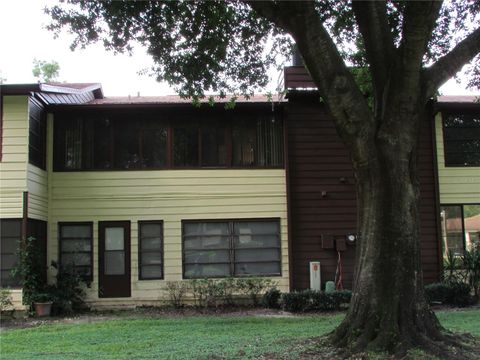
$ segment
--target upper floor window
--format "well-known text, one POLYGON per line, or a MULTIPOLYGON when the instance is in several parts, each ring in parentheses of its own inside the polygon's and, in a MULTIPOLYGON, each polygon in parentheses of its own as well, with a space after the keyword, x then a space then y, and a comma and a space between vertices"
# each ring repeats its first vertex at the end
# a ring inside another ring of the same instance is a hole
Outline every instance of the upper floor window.
POLYGON ((238 118, 227 119, 202 116, 195 119, 175 119, 174 115, 160 120, 150 113, 144 116, 136 114, 135 118, 130 118, 120 115, 94 115, 65 113, 56 115, 54 126, 54 171, 154 169, 175 168, 220 167, 283 167, 283 130, 281 121, 266 115, 244 115, 238 118))
POLYGON ((444 114, 444 140, 445 166, 480 166, 480 113, 472 112, 468 113, 448 113, 444 114))
POLYGON ((30 163, 42 169, 46 169, 46 115, 43 106, 34 99, 29 99, 29 163, 30 163))

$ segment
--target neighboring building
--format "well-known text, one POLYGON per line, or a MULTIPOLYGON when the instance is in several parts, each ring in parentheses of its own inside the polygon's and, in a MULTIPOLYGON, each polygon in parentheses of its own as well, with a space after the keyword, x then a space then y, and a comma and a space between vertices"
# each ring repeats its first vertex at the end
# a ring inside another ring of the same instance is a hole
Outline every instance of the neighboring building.
POLYGON ((464 254, 465 249, 470 250, 475 246, 480 246, 480 97, 456 96, 441 96, 438 101, 438 112, 435 118, 435 128, 437 144, 438 177, 439 181, 444 257, 449 249, 459 256, 464 254))
MULTIPOLYGON (((10 270, 15 262, 15 246, 22 237, 35 235, 48 264, 53 260, 62 263, 74 262, 90 285, 86 298, 94 306, 156 304, 165 298, 164 281, 192 278, 259 275, 275 279, 282 291, 309 288, 309 261, 320 261, 322 281, 334 280, 340 252, 343 264, 343 286, 351 289, 356 235, 356 204, 353 171, 348 155, 304 68, 286 68, 285 86, 289 89, 288 99, 269 101, 268 97, 256 96, 248 100, 237 100, 234 110, 226 110, 221 98, 212 106, 205 104, 199 108, 176 96, 105 98, 99 84, 57 84, 1 85, 2 123, 0 174, 2 285, 18 287, 19 279, 11 279, 10 270)), ((442 268, 440 205, 452 204, 441 192, 439 203, 436 170, 434 120, 423 123, 420 153, 422 266, 426 282, 437 281, 442 268)), ((472 189, 478 205, 480 179, 477 167, 472 189)), ((466 225, 465 239, 479 236, 466 225)), ((437 152, 443 152, 437 124, 437 152)), ((475 217, 467 218, 464 224, 475 224, 475 217)), ((464 205, 472 202, 456 199, 454 203, 464 205)), ((440 171, 440 190, 445 192, 440 171)), ((20 290, 14 293, 18 304, 20 290)), ((49 279, 55 275, 50 268, 49 279)))

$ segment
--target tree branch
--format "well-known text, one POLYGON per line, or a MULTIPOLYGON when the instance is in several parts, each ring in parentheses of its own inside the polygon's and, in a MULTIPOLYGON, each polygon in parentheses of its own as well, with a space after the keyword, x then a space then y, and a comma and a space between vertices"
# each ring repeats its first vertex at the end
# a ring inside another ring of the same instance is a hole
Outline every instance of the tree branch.
POLYGON ((360 133, 363 136, 372 135, 375 130, 374 119, 371 111, 363 95, 357 85, 351 73, 345 64, 335 44, 324 27, 316 10, 314 2, 268 2, 246 1, 256 12, 287 32, 293 37, 308 69, 321 95, 326 101, 333 115, 340 135, 351 144, 358 143, 353 139, 358 139, 360 133))
POLYGON ((401 62, 400 66, 405 70, 404 77, 409 79, 409 84, 404 84, 404 88, 407 92, 414 88, 418 88, 419 76, 421 70, 423 58, 427 48, 428 42, 430 38, 442 5, 442 1, 413 1, 407 2, 405 11, 403 29, 402 33, 403 37, 400 47, 400 58, 401 62))
POLYGON ((391 31, 388 23, 386 5, 385 1, 369 2, 354 0, 352 3, 352 8, 361 34, 365 45, 367 60, 371 65, 371 69, 376 99, 381 103, 382 95, 387 79, 390 66, 395 53, 395 48, 391 31))
POLYGON ((425 85, 426 83, 425 89, 427 97, 432 97, 441 85, 460 71, 462 67, 480 53, 480 28, 477 28, 476 30, 459 43, 447 54, 441 58, 434 64, 424 71, 425 85))

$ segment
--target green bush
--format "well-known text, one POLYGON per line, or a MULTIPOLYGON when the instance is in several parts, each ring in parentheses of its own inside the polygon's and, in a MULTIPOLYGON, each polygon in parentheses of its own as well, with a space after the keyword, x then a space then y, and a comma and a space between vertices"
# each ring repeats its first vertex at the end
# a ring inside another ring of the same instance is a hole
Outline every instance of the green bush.
POLYGON ((267 308, 276 309, 280 308, 280 304, 281 292, 275 287, 270 288, 272 289, 267 290, 264 294, 262 298, 262 305, 267 308))
POLYGON ((425 287, 425 292, 427 300, 432 304, 437 303, 446 305, 450 305, 462 307, 470 305, 472 302, 472 297, 470 294, 470 286, 465 283, 457 281, 448 281, 450 282, 436 283, 430 284, 425 287))
POLYGON ((8 311, 9 310, 13 309, 13 305, 10 290, 5 288, 1 288, 0 291, 0 312, 8 311))
POLYGON ((182 281, 167 281, 164 290, 168 293, 169 303, 175 308, 181 308, 184 303, 184 299, 189 287, 187 283, 182 281))
POLYGON ((345 304, 348 304, 351 298, 351 292, 346 290, 341 291, 325 292, 313 290, 305 290, 301 292, 294 292, 282 294, 281 301, 283 309, 290 312, 305 312, 328 311, 340 310, 345 304))
POLYGON ((50 265, 57 270, 56 281, 56 285, 50 285, 47 289, 48 293, 52 295, 53 307, 53 312, 56 314, 69 314, 80 310, 85 307, 85 283, 73 264, 60 266, 53 260, 50 265))
POLYGON ((190 288, 192 292, 193 297, 195 306, 200 307, 218 307, 224 301, 225 297, 228 297, 230 302, 231 290, 227 282, 228 281, 222 282, 222 280, 217 280, 207 278, 203 279, 195 279, 190 282, 190 288))
POLYGON ((248 296, 252 302, 253 306, 258 306, 261 298, 261 294, 265 293, 269 289, 277 285, 270 279, 261 278, 257 277, 249 277, 247 278, 241 278, 237 279, 237 286, 238 290, 248 296))

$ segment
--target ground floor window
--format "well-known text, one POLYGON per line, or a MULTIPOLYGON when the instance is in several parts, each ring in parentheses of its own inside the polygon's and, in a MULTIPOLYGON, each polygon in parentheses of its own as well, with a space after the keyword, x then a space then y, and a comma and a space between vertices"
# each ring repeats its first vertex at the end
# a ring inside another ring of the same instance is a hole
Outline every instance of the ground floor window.
POLYGON ((441 205, 441 220, 443 247, 444 256, 446 256, 448 251, 452 251, 457 257, 463 255, 465 250, 471 250, 475 247, 480 245, 480 204, 461 204, 457 205, 441 205))
POLYGON ((21 286, 21 281, 20 277, 14 277, 12 274, 12 270, 17 266, 19 259, 18 248, 20 244, 22 231, 22 219, 4 219, 0 221, 0 234, 1 276, 1 280, 0 287, 16 287, 21 286))
POLYGON ((139 245, 139 279, 143 280, 150 279, 163 279, 163 230, 161 221, 141 221, 138 223, 139 245))
POLYGON ((73 265, 78 272, 87 281, 93 281, 93 223, 59 223, 59 260, 61 266, 73 265))
POLYGON ((232 220, 198 221, 183 221, 183 254, 184 278, 220 277, 258 275, 267 276, 281 275, 281 269, 280 221, 276 219, 270 220, 232 220))

